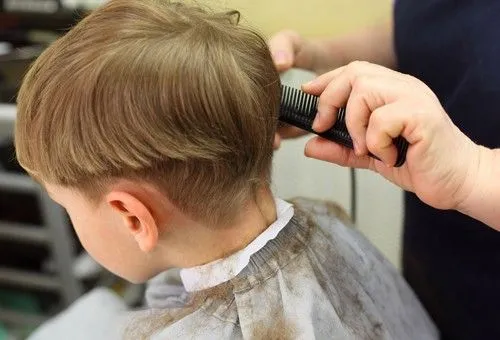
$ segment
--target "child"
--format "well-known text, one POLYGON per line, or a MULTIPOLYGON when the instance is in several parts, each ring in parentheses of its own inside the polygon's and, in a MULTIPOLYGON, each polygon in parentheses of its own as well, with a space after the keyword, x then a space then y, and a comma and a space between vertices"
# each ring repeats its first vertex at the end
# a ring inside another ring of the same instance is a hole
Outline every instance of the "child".
POLYGON ((437 337, 436 330, 412 292, 393 267, 360 235, 344 225, 334 205, 299 199, 294 205, 273 197, 269 188, 270 173, 280 94, 280 82, 265 41, 256 33, 239 25, 237 12, 213 13, 191 5, 167 1, 113 0, 91 14, 43 53, 26 76, 18 98, 18 117, 16 127, 16 148, 19 163, 47 189, 52 198, 66 208, 81 241, 89 253, 111 271, 133 282, 143 282, 171 268, 180 268, 183 290, 172 299, 164 292, 171 282, 160 274, 147 292, 150 310, 134 313, 123 336, 131 338, 178 339, 346 339, 431 339, 437 337))

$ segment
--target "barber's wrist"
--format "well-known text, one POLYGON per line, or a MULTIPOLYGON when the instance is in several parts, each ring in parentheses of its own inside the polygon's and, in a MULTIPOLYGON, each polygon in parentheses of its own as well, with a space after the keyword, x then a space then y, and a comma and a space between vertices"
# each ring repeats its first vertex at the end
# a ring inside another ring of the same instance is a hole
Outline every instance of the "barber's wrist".
POLYGON ((309 40, 305 47, 310 55, 308 68, 318 75, 320 75, 345 65, 349 62, 345 57, 342 38, 335 38, 331 39, 319 39, 309 40))
POLYGON ((500 160, 498 152, 476 144, 473 144, 473 151, 469 160, 467 175, 463 185, 461 187, 462 192, 457 196, 461 197, 460 201, 458 202, 456 210, 470 216, 481 219, 481 216, 477 216, 480 211, 484 210, 484 205, 493 197, 490 197, 491 193, 492 180, 494 178, 492 170, 495 166, 495 162, 500 160))

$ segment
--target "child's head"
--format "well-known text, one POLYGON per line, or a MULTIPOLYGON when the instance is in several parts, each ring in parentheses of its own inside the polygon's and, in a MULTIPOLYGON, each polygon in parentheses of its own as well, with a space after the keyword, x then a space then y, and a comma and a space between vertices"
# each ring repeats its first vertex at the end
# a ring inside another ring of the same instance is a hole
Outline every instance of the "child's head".
POLYGON ((18 112, 15 135, 17 156, 20 163, 29 173, 46 186, 55 198, 65 206, 85 247, 104 263, 109 262, 99 249, 108 245, 117 253, 125 252, 112 242, 119 237, 98 224, 118 222, 106 208, 121 212, 121 216, 134 230, 134 223, 147 223, 147 218, 134 209, 149 209, 140 196, 155 191, 165 195, 166 205, 176 209, 195 221, 210 225, 230 223, 241 208, 269 178, 272 159, 272 144, 276 125, 280 90, 278 74, 275 70, 265 41, 253 31, 238 25, 238 13, 212 13, 190 5, 160 0, 113 0, 84 19, 68 33, 47 49, 27 74, 18 97, 18 112), (148 190, 133 192, 138 183, 148 190))

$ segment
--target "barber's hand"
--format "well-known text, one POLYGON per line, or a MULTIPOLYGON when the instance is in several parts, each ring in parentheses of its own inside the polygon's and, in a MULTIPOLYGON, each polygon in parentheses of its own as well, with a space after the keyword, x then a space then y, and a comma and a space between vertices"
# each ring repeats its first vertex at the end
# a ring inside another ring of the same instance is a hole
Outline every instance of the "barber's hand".
POLYGON ((310 41, 304 38, 297 32, 290 30, 284 30, 275 34, 269 41, 269 48, 276 67, 279 72, 287 71, 289 69, 293 67, 314 71, 315 49, 310 41))
MULTIPOLYGON (((288 70, 293 67, 318 72, 316 61, 321 58, 321 48, 311 41, 304 38, 297 32, 290 30, 285 30, 279 32, 272 37, 269 42, 269 47, 276 67, 279 72, 283 72, 288 70)), ((307 132, 298 128, 285 124, 278 128, 278 131, 275 137, 274 144, 275 149, 279 147, 282 139, 295 138, 307 134, 307 132)), ((339 58, 337 67, 342 66, 339 58)), ((335 56, 329 56, 330 61, 335 56)))
POLYGON ((439 209, 454 209, 466 198, 473 188, 479 161, 479 147, 463 134, 452 122, 431 90, 423 83, 415 78, 375 65, 363 62, 355 62, 323 75, 303 86, 303 90, 311 94, 320 95, 318 114, 313 127, 319 132, 326 130, 334 124, 338 107, 346 106, 346 124, 355 146, 354 151, 319 137, 312 138, 306 146, 305 152, 307 156, 350 167, 371 169, 406 190, 414 192, 425 203, 439 209), (410 144, 404 166, 397 168, 391 166, 396 163, 397 151, 391 140, 399 135, 403 136, 410 144), (378 156, 382 162, 367 156, 368 152, 378 156))

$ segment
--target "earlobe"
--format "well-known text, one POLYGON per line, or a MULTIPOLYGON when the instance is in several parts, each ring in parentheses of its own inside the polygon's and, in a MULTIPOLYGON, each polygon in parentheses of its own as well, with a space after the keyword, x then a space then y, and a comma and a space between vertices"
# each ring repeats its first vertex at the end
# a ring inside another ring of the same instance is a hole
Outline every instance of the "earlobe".
POLYGON ((136 241, 140 249, 144 252, 149 252, 153 251, 157 244, 158 240, 158 225, 152 213, 142 201, 133 195, 122 191, 113 191, 106 196, 106 201, 113 210, 120 214, 124 221, 125 226, 136 241))

